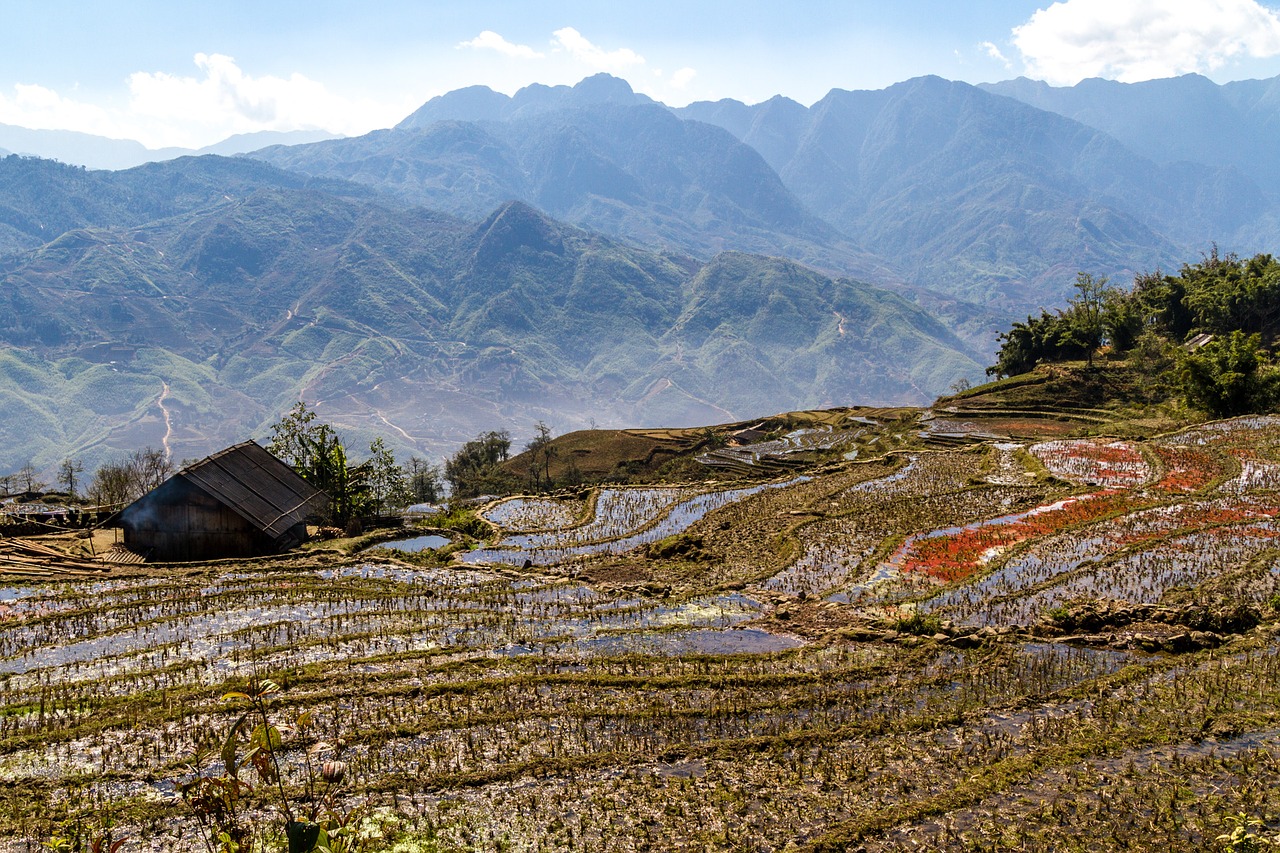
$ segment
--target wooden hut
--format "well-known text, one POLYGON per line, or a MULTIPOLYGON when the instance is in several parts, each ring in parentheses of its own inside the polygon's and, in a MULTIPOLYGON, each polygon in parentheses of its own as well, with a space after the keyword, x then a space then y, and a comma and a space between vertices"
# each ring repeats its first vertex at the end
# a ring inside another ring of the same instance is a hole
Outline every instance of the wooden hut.
POLYGON ((152 491, 124 509, 121 516, 125 546, 152 561, 181 561, 258 556, 285 551, 307 540, 306 518, 324 510, 328 496, 302 479, 295 471, 251 440, 223 450, 181 470, 152 491))

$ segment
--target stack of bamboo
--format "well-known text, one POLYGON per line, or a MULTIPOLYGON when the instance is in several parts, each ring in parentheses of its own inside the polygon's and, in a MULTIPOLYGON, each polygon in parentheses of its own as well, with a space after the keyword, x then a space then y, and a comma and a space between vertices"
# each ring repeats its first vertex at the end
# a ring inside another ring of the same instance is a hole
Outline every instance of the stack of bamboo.
POLYGON ((50 546, 24 539, 6 538, 0 540, 0 574, 56 575, 99 575, 110 570, 109 566, 100 560, 73 557, 50 546))

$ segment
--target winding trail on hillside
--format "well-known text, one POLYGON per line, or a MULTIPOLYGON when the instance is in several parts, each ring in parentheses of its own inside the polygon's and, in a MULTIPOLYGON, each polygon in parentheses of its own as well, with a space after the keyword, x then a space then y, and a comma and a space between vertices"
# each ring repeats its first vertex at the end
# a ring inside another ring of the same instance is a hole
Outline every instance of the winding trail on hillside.
POLYGON ((390 421, 381 411, 374 409, 376 416, 387 426, 397 432, 408 441, 412 442, 417 441, 403 429, 390 421))
POLYGON ((166 457, 171 457, 171 439, 173 430, 172 423, 171 412, 165 405, 165 401, 170 395, 170 385, 166 382, 162 381, 162 391, 157 401, 157 404, 161 411, 166 429, 165 433, 162 439, 162 446, 166 457))

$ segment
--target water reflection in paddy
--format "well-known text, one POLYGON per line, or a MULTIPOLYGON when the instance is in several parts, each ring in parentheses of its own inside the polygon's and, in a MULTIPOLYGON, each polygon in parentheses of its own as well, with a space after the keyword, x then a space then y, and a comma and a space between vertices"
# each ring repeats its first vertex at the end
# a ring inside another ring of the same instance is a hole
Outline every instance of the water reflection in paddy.
POLYGON ((449 544, 451 540, 444 536, 433 534, 381 542, 371 546, 369 550, 379 548, 392 549, 414 553, 430 549, 436 549, 444 547, 449 544))
MULTIPOLYGON (((119 677, 124 690, 130 676, 178 663, 173 677, 209 682, 258 664, 290 666, 370 655, 431 652, 481 655, 513 645, 563 645, 596 655, 621 647, 619 637, 678 655, 683 649, 709 647, 716 635, 757 616, 761 604, 739 592, 672 602, 620 594, 558 579, 506 578, 484 570, 425 568, 371 562, 302 573, 242 572, 205 583, 215 594, 201 594, 201 588, 165 587, 169 596, 146 601, 146 619, 129 618, 136 608, 127 587, 101 597, 93 614, 59 616, 39 609, 40 618, 16 617, 0 624, 0 671, 14 690, 34 680, 54 678, 65 683, 119 677), (687 642, 677 642, 668 635, 690 634, 687 642)), ((746 651, 757 646, 773 648, 768 639, 738 632, 726 635, 723 642, 746 651)), ((19 599, 37 608, 53 590, 38 590, 19 599)))
MULTIPOLYGON (((629 535, 597 541, 585 541, 590 537, 621 534, 648 523, 655 517, 652 510, 636 512, 631 504, 621 518, 612 518, 606 523, 599 515, 594 523, 581 528, 510 537, 493 547, 479 549, 460 555, 466 563, 494 563, 548 565, 576 556, 603 554, 619 554, 684 531, 710 512, 768 489, 782 488, 806 481, 809 477, 797 477, 785 482, 766 484, 739 489, 699 494, 676 502, 653 524, 629 535)), ((651 495, 640 502, 651 507, 659 501, 651 495)), ((604 490, 601 496, 610 491, 638 493, 642 490, 604 490)), ((672 492, 676 490, 644 490, 648 492, 672 492)))

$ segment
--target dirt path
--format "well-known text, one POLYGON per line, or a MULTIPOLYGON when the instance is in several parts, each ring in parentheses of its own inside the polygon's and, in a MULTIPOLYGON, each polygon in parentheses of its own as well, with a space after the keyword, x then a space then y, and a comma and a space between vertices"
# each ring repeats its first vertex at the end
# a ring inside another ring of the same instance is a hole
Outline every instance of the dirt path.
POLYGON ((165 401, 170 395, 170 387, 167 382, 162 382, 162 392, 156 403, 161 411, 165 424, 166 430, 162 440, 162 446, 166 456, 171 456, 171 438, 173 433, 171 412, 165 405, 165 401))
POLYGON ((380 410, 375 410, 375 413, 379 419, 387 426, 395 431, 408 441, 413 442, 416 440, 408 434, 405 430, 388 420, 384 414, 380 410))
POLYGON ((666 390, 673 389, 692 401, 705 406, 721 414, 731 420, 735 417, 733 413, 709 401, 690 393, 667 377, 663 377, 652 384, 649 389, 639 402, 645 404, 666 390))

